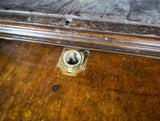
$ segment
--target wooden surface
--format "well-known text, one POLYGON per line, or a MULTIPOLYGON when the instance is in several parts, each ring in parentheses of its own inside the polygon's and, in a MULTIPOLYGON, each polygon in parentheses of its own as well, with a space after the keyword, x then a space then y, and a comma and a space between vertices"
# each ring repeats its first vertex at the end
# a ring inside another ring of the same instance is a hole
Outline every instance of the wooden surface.
POLYGON ((63 47, 56 46, 15 41, 7 41, 1 40, 0 43, 0 120, 5 121, 18 121, 22 120, 27 121, 85 121, 93 120, 98 121, 159 121, 160 117, 160 60, 126 55, 109 53, 105 52, 90 51, 90 54, 87 65, 86 70, 73 77, 65 76, 61 74, 61 70, 56 67, 63 47))
POLYGON ((84 18, 88 16, 92 18, 107 19, 113 20, 132 21, 138 21, 143 23, 147 23, 160 24, 160 4, 159 0, 44 0, 0 0, 0 9, 7 10, 31 11, 48 13, 65 14, 69 14, 84 17, 84 18))
POLYGON ((119 23, 103 21, 86 20, 81 18, 72 18, 70 23, 67 19, 66 21, 66 16, 53 14, 49 14, 30 12, 20 11, 0 10, 0 38, 10 40, 18 40, 39 43, 52 44, 64 46, 68 46, 77 47, 95 50, 101 50, 109 52, 119 53, 123 53, 128 54, 160 59, 160 26, 156 25, 143 24, 137 23, 119 23), (67 26, 66 24, 67 21, 67 26))

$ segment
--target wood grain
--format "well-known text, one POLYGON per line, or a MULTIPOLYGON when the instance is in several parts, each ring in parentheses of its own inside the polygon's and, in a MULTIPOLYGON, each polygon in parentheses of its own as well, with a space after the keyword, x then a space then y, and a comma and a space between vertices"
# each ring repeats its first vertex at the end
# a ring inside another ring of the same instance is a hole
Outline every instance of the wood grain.
POLYGON ((0 39, 17 40, 26 41, 39 43, 52 44, 56 45, 77 47, 110 52, 130 54, 135 55, 148 57, 153 58, 160 58, 160 26, 157 24, 150 24, 138 22, 120 21, 116 20, 112 21, 107 20, 85 17, 86 18, 69 15, 55 14, 49 13, 44 13, 24 11, 0 10, 0 39))
POLYGON ((61 52, 63 48, 57 46, 40 44, 14 41, 1 40, 0 43, 0 120, 5 121, 18 121, 22 120, 27 121, 55 121, 53 120, 62 121, 105 121, 155 121, 159 121, 160 117, 160 60, 148 58, 120 54, 108 53, 106 52, 90 51, 90 54, 87 65, 86 70, 73 77, 66 76, 62 75, 60 70, 57 65, 61 52))
POLYGON ((139 56, 143 56, 151 58, 160 58, 160 45, 159 36, 155 37, 150 37, 146 35, 146 36, 125 35, 121 33, 114 33, 98 31, 91 31, 86 29, 84 30, 79 29, 65 28, 50 26, 45 26, 33 24, 26 23, 4 22, 0 22, 0 39, 16 40, 32 42, 37 43, 41 43, 58 45, 63 46, 69 46, 81 48, 85 48, 93 50, 97 50, 106 51, 117 53, 124 53, 130 55, 130 54, 139 56))
POLYGON ((132 21, 136 21, 144 23, 149 23, 160 24, 160 18, 159 20, 160 14, 160 4, 159 0, 45 0, 47 1, 37 0, 0 0, 0 9, 7 10, 17 10, 24 11, 39 12, 43 13, 43 12, 47 13, 64 14, 76 15, 77 16, 95 18, 101 19, 101 18, 105 19, 126 21, 127 20, 132 21))

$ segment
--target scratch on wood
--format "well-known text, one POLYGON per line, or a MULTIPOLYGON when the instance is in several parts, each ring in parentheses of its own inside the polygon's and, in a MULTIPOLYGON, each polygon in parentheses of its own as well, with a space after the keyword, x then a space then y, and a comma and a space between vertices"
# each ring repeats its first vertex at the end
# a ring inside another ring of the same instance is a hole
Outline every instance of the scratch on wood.
POLYGON ((72 0, 64 4, 60 7, 59 8, 56 12, 59 12, 61 10, 63 10, 61 9, 73 2, 75 0, 72 0))

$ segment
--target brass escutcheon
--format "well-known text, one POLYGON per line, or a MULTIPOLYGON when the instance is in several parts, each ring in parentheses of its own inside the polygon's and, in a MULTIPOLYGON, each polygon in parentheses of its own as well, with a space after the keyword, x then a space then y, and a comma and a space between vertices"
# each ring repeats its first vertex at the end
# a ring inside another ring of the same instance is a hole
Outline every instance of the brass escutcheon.
POLYGON ((83 70, 85 70, 86 67, 89 54, 89 51, 87 50, 80 49, 68 48, 64 48, 61 55, 58 63, 58 67, 62 70, 62 74, 72 76, 74 76, 79 72, 83 70))

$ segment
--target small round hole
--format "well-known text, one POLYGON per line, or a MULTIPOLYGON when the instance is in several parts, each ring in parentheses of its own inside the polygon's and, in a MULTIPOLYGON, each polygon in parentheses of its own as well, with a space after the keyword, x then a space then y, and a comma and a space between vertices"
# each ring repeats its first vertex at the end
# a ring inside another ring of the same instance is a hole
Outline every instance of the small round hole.
POLYGON ((72 20, 71 18, 66 18, 65 23, 63 23, 67 26, 69 26, 71 24, 72 20))
POLYGON ((88 54, 88 52, 86 51, 84 51, 84 54, 88 54))
POLYGON ((68 26, 70 23, 70 21, 66 20, 65 22, 65 26, 66 24, 68 26))

